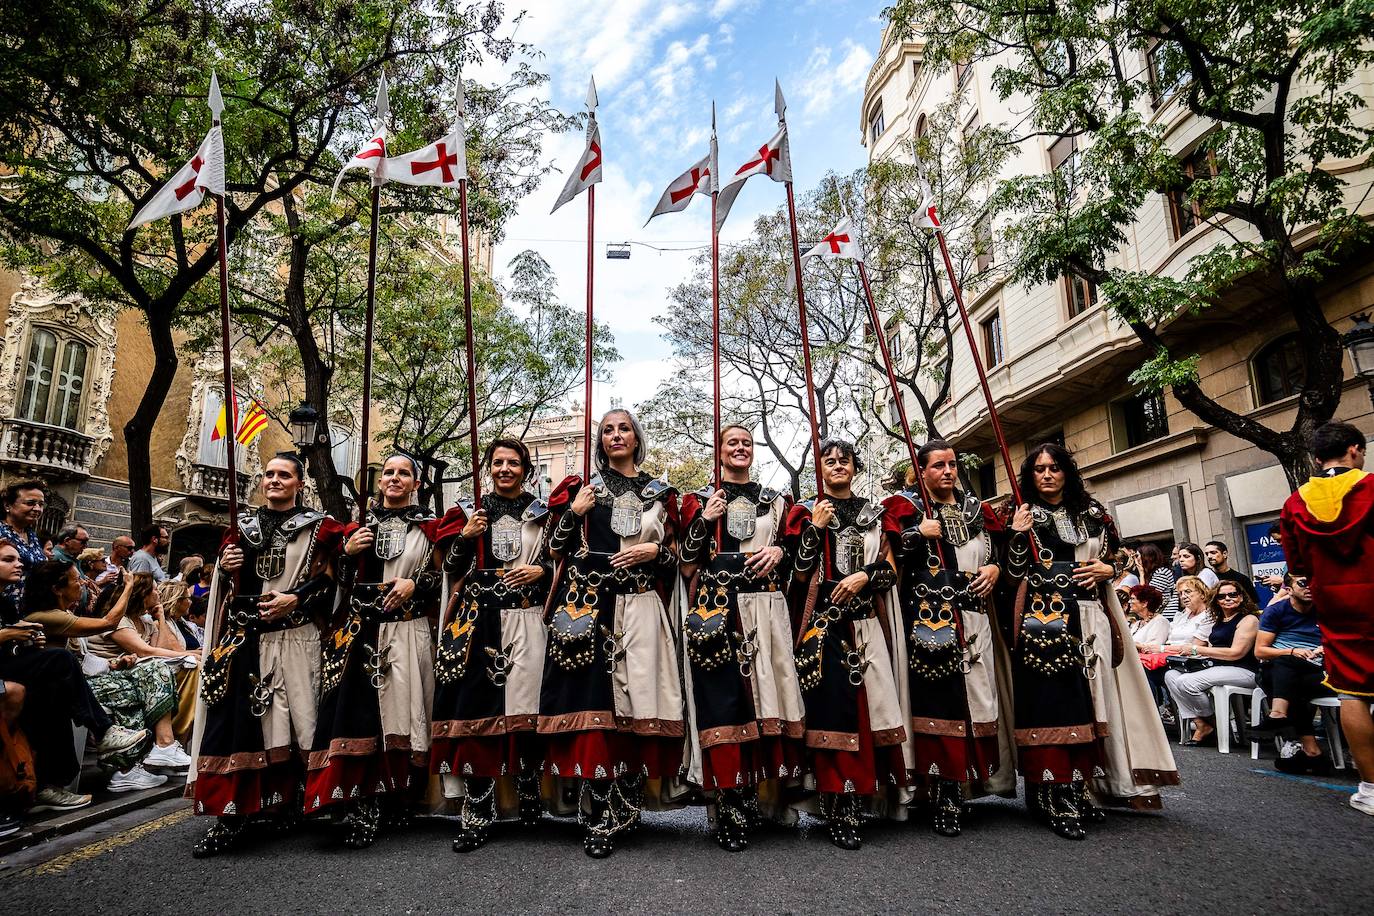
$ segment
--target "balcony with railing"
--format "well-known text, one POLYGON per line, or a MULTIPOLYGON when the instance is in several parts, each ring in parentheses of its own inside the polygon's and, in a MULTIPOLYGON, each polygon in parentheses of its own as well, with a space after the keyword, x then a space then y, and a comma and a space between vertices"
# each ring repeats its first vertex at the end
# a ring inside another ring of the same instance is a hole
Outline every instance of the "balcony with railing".
MULTIPOLYGON (((192 467, 192 474, 189 492, 193 497, 209 502, 228 504, 229 495, 228 470, 223 467, 194 463, 192 467)), ((236 475, 238 482, 238 500, 246 504, 252 477, 239 471, 236 475)))
POLYGON ((95 459, 94 451, 95 439, 71 429, 15 418, 3 419, 3 432, 0 436, 0 462, 34 470, 45 476, 85 478, 90 476, 95 459))

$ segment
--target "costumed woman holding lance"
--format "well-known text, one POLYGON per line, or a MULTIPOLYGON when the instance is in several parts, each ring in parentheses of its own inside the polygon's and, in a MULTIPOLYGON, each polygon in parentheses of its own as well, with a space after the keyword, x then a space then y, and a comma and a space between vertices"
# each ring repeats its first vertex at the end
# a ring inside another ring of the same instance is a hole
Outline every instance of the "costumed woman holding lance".
POLYGON ((917 467, 934 516, 926 518, 919 494, 906 490, 885 500, 884 526, 901 569, 900 615, 893 615, 894 672, 903 696, 909 737, 907 765, 918 783, 926 783, 936 832, 949 837, 960 835, 964 783, 970 783, 980 790, 998 768, 1000 705, 996 664, 999 657, 991 600, 1000 572, 993 536, 1004 528, 989 506, 957 488, 958 466, 955 450, 943 440, 930 440, 917 451, 917 467))
POLYGON ((746 849, 749 824, 760 815, 759 786, 772 784, 766 804, 776 817, 787 810, 781 792, 782 781, 800 779, 803 756, 804 709, 795 665, 790 619, 784 590, 789 564, 780 542, 789 503, 782 493, 749 480, 755 450, 751 433, 741 425, 723 427, 717 443, 722 471, 721 488, 687 495, 682 501, 683 540, 679 555, 689 583, 683 623, 686 680, 690 690, 690 715, 697 740, 688 777, 714 800, 718 843, 730 852, 746 849))
POLYGON ((805 738, 822 814, 828 821, 830 840, 841 848, 853 850, 861 847, 860 828, 865 805, 876 812, 880 795, 907 782, 901 747, 906 735, 882 617, 897 577, 882 532, 882 507, 852 493, 853 478, 863 466, 852 443, 829 439, 818 447, 825 492, 818 499, 792 507, 785 526, 784 543, 795 564, 791 597, 794 619, 800 619, 796 663, 805 702, 805 738))
POLYGON ((546 526, 551 517, 546 505, 523 487, 534 469, 527 447, 516 438, 497 438, 488 445, 482 460, 495 489, 480 496, 480 509, 470 516, 457 506, 445 518, 462 532, 451 541, 444 560, 445 573, 457 582, 456 597, 442 622, 436 673, 431 771, 440 775, 445 797, 460 800, 460 831, 452 846, 456 852, 467 852, 480 847, 500 813, 517 814, 524 823, 537 822, 542 810, 539 796, 541 751, 535 734, 547 638, 543 617, 552 571, 546 552, 546 526), (514 791, 499 794, 519 800, 515 812, 499 812, 497 787, 500 780, 514 780, 514 791))
POLYGON ((267 462, 261 487, 266 505, 239 516, 237 538, 230 532, 221 551, 210 593, 201 688, 195 719, 195 757, 187 790, 197 814, 217 816, 217 822, 193 848, 195 857, 206 857, 229 849, 241 836, 250 816, 259 815, 274 825, 287 826, 301 810, 300 791, 306 754, 314 741, 320 674, 320 625, 331 617, 335 594, 332 566, 341 538, 343 527, 322 513, 299 506, 304 467, 297 455, 282 452, 267 462))
POLYGON ((413 501, 420 484, 419 465, 411 456, 396 452, 384 460, 379 483, 379 500, 365 525, 350 524, 337 562, 342 598, 335 627, 324 635, 319 712, 308 764, 305 799, 305 814, 332 813, 340 814, 344 845, 362 849, 372 844, 383 820, 401 827, 426 786, 430 741, 429 714, 434 694, 432 620, 436 621, 443 587, 434 543, 443 536, 443 524, 413 501))
POLYGON ((1113 521, 1101 505, 1087 493, 1072 454, 1056 443, 1045 443, 1030 451, 1020 469, 1020 490, 1027 502, 1015 509, 1006 568, 1012 576, 1023 578, 1012 619, 1015 733, 1020 769, 1025 779, 1028 804, 1046 818, 1054 832, 1068 839, 1083 839, 1085 821, 1103 818, 1089 796, 1089 787, 1101 801, 1141 808, 1162 807, 1156 786, 1178 783, 1176 768, 1142 668, 1133 661, 1121 664, 1130 641, 1124 616, 1111 584, 1119 572, 1115 565, 1120 543, 1113 521))
POLYGON ((548 502, 557 519, 549 547, 563 567, 550 601, 549 640, 540 700, 538 730, 547 739, 545 774, 581 781, 578 808, 585 830, 584 849, 594 859, 611 855, 615 836, 637 825, 642 803, 666 803, 676 789, 685 736, 681 683, 670 608, 677 562, 673 547, 678 527, 677 496, 670 486, 638 470, 647 448, 640 426, 629 412, 618 408, 604 415, 594 447, 600 476, 587 485, 576 476, 563 480, 548 502))

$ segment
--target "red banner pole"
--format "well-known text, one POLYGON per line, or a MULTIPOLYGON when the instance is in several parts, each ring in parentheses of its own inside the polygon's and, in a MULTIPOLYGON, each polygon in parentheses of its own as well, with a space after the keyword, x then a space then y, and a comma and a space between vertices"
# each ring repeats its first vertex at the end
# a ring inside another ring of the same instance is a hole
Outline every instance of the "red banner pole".
POLYGON ((480 508, 481 485, 480 478, 480 459, 476 401, 474 323, 472 305, 467 194, 467 179, 462 177, 459 181, 460 215, 460 229, 462 249, 463 292, 466 328, 467 392, 470 433, 469 437, 473 480, 473 499, 474 511, 480 508))
POLYGON ((816 400, 812 369, 805 299, 802 284, 802 274, 793 187, 790 181, 785 183, 796 289, 799 312, 799 328, 803 361, 804 381, 808 399, 809 421, 817 494, 817 499, 823 498, 824 494, 816 400))
POLYGON ((364 355, 361 417, 358 500, 360 525, 366 525, 369 496, 368 488, 369 468, 371 388, 372 384, 372 357, 375 315, 375 290, 380 190, 380 185, 375 177, 370 194, 370 218, 364 337, 364 355))
POLYGON ((592 436, 592 421, 591 417, 593 378, 593 340, 594 328, 593 311, 594 231, 594 201, 595 185, 588 187, 586 318, 585 347, 584 437, 583 483, 588 485, 591 476, 592 436))

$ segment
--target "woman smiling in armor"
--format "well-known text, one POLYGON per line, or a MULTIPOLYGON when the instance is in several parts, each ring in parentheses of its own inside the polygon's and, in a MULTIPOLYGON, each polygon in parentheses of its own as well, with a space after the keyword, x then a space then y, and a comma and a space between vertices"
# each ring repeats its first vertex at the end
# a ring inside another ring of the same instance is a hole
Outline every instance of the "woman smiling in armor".
POLYGON ((588 485, 575 476, 562 481, 549 500, 558 520, 548 546, 564 568, 551 600, 550 636, 539 708, 538 731, 547 738, 546 774, 580 781, 578 808, 585 827, 584 849, 593 858, 611 855, 615 836, 637 825, 643 800, 666 801, 678 776, 684 735, 682 693, 673 628, 667 611, 677 560, 672 548, 678 524, 676 492, 638 469, 647 448, 639 424, 627 410, 615 409, 601 419, 595 460, 601 474, 588 485))
POLYGON ((1114 566, 1120 543, 1112 518, 1087 492, 1072 455, 1060 445, 1045 442, 1028 454, 1020 469, 1020 484, 1026 503, 1015 510, 1007 571, 1024 581, 1014 617, 1014 706, 1018 755, 1029 804, 1045 818, 1056 833, 1071 840, 1084 838, 1084 821, 1103 817, 1090 798, 1088 785, 1101 800, 1141 807, 1161 807, 1156 786, 1178 782, 1176 769, 1140 664, 1121 665, 1130 638, 1126 622, 1111 584, 1119 570, 1114 566))
POLYGON ((546 558, 545 533, 550 516, 547 505, 523 488, 534 467, 525 444, 515 438, 497 438, 488 445, 483 460, 494 487, 483 495, 480 509, 467 519, 461 507, 449 512, 463 529, 445 557, 444 570, 456 583, 457 596, 441 624, 434 709, 432 771, 440 775, 445 797, 460 800, 460 831, 452 846, 457 853, 475 850, 486 841, 488 828, 502 815, 516 816, 529 825, 540 818, 539 767, 541 756, 535 734, 546 641, 543 613, 552 571, 546 558), (500 811, 497 798, 516 798, 516 804, 500 811), (513 782, 512 791, 497 792, 498 781, 513 782))
MULTIPOLYGON (((681 555, 684 576, 691 581, 684 621, 685 666, 692 704, 692 718, 700 754, 695 753, 688 777, 715 801, 718 843, 728 851, 746 849, 749 824, 759 815, 759 785, 764 782, 800 778, 804 711, 793 655, 789 616, 783 588, 787 563, 779 539, 789 503, 781 493, 749 480, 755 447, 751 433, 743 426, 725 426, 719 440, 723 487, 688 495, 683 500, 682 519, 685 526, 681 555)), ((780 802, 781 791, 776 788, 768 797, 780 802)))
POLYGON ((888 648, 880 617, 897 577, 882 535, 882 507, 852 493, 853 478, 863 467, 851 443, 830 439, 819 447, 825 491, 819 500, 792 507, 786 525, 784 542, 794 558, 793 618, 801 621, 796 659, 806 712, 805 738, 820 799, 819 811, 828 820, 831 841, 842 849, 860 849, 864 802, 872 804, 890 788, 907 784, 901 746, 906 737, 888 648))

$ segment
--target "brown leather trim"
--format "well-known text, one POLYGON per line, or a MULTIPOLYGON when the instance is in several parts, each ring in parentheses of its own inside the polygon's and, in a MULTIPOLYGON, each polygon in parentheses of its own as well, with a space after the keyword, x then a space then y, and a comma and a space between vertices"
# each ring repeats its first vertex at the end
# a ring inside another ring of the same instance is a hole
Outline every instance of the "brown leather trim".
POLYGON ((535 729, 539 718, 532 714, 515 716, 501 716, 467 720, 445 720, 433 722, 431 726, 431 738, 485 737, 501 735, 516 731, 527 731, 535 729))
POLYGON ((947 720, 913 716, 911 722, 913 731, 918 734, 954 737, 965 737, 967 732, 965 722, 958 720, 947 720))
POLYGON ((246 770, 263 769, 272 764, 281 763, 290 759, 292 752, 290 748, 284 747, 264 751, 242 752, 226 756, 199 756, 194 764, 197 773, 222 774, 246 770))
POLYGON ((723 726, 704 729, 699 730, 699 737, 702 748, 708 748, 725 744, 736 744, 759 739, 760 731, 758 724, 753 722, 737 726, 723 726))
POLYGON ((898 726, 894 728, 882 730, 874 730, 873 735, 874 745, 878 747, 897 745, 903 743, 906 739, 907 734, 904 726, 898 726))
POLYGON ((805 743, 808 748, 827 750, 846 750, 857 751, 859 747, 857 733, 812 730, 808 729, 805 733, 805 743))
POLYGON ((555 734, 571 732, 598 730, 613 730, 617 728, 616 718, 613 712, 599 710, 553 715, 539 715, 537 725, 537 732, 541 734, 555 734))
POLYGON ((759 720, 758 725, 762 735, 773 737, 784 735, 790 738, 801 738, 805 732, 805 726, 803 721, 789 721, 773 718, 759 720))
POLYGON ((617 725, 620 730, 648 737, 685 737, 685 729, 684 722, 680 720, 646 719, 633 719, 626 717, 617 717, 617 725))
POLYGON ((991 721, 989 722, 972 722, 972 732, 975 737, 988 737, 998 735, 998 721, 991 721))
POLYGON ((1037 746, 1083 744, 1090 743, 1097 738, 1105 736, 1106 726, 1100 723, 1068 726, 1015 729, 1014 733, 1016 744, 1026 746, 1037 746))
POLYGON ((324 768, 333 757, 340 756, 347 757, 368 756, 376 754, 378 746, 378 738, 342 738, 332 740, 326 749, 310 752, 307 759, 307 768, 312 770, 324 768))
POLYGON ((1167 785, 1177 785, 1181 783, 1180 777, 1177 771, 1164 771, 1145 769, 1132 769, 1132 779, 1135 784, 1140 785, 1160 786, 1167 785))

